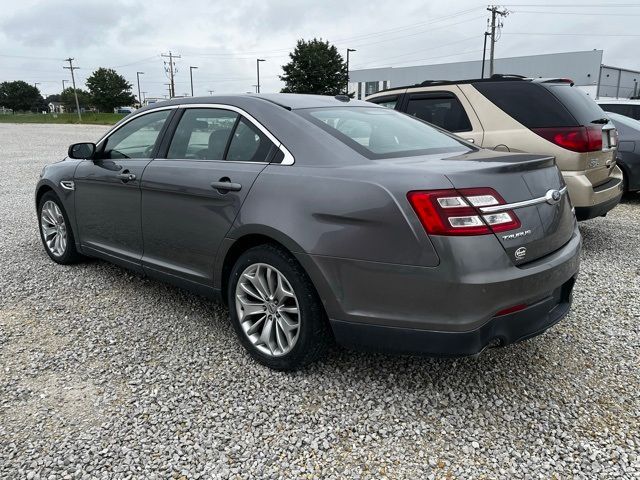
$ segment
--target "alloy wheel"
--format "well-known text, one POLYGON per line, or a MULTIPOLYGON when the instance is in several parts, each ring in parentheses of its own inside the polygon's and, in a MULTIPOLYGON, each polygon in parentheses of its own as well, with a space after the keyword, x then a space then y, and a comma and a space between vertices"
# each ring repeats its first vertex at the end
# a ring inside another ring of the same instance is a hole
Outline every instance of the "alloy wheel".
POLYGON ((46 245, 51 254, 57 257, 63 256, 66 250, 68 238, 66 224, 62 213, 59 207, 55 202, 49 200, 44 203, 42 208, 40 222, 42 234, 46 245))
POLYGON ((257 263, 249 266, 242 273, 236 285, 235 294, 236 309, 241 328, 253 346, 265 355, 276 357, 285 355, 292 350, 298 339, 300 332, 300 312, 297 298, 289 282, 281 272, 272 266, 264 263, 257 263))

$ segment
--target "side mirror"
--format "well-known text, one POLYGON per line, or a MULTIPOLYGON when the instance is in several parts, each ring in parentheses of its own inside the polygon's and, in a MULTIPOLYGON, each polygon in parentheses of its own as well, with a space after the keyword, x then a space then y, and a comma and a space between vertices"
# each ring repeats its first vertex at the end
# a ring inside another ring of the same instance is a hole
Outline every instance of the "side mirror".
POLYGON ((69 158, 76 159, 92 159, 95 153, 96 147, 95 143, 77 143, 71 145, 68 150, 68 154, 69 158))

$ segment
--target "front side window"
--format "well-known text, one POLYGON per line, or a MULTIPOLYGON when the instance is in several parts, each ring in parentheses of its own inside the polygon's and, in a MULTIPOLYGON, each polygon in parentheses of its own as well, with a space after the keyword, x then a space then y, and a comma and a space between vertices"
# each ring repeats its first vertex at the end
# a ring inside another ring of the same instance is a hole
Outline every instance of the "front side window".
POLYGON ((185 110, 177 127, 167 154, 167 159, 223 160, 226 148, 239 115, 232 111, 220 109, 206 108, 200 109, 194 108, 185 110))
POLYGON ((146 114, 136 118, 130 121, 116 131, 106 139, 102 151, 101 158, 110 159, 143 158, 151 158, 155 144, 167 118, 172 110, 163 110, 146 114))
POLYGON ((390 109, 371 107, 336 107, 332 108, 302 109, 296 112, 366 157, 375 159, 452 152, 464 152, 472 150, 452 136, 441 131, 419 120, 390 109))
POLYGON ((407 113, 452 132, 458 132, 471 131, 472 127, 469 119, 462 105, 458 99, 451 95, 438 97, 436 96, 429 96, 425 97, 415 96, 411 97, 407 106, 407 113))

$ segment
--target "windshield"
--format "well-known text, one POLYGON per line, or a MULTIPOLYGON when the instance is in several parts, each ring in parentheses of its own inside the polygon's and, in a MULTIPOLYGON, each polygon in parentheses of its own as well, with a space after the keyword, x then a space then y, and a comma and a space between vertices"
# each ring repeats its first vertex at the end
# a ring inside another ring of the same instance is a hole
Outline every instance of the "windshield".
POLYGON ((333 108, 302 109, 295 111, 368 158, 384 158, 466 151, 472 149, 451 135, 443 132, 422 121, 390 109, 373 107, 337 107, 333 108))

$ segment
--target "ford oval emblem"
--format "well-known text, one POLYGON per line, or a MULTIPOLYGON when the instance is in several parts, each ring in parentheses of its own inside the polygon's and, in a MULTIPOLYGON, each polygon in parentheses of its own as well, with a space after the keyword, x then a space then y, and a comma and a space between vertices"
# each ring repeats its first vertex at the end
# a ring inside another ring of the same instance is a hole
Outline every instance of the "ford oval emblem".
POLYGON ((557 204, 561 199, 562 195, 561 195, 560 191, 553 189, 547 192, 545 196, 546 200, 547 203, 551 205, 557 204))
POLYGON ((515 252, 515 256, 516 260, 521 260, 525 258, 526 254, 526 248, 524 247, 519 247, 515 252))

